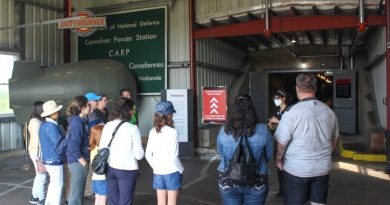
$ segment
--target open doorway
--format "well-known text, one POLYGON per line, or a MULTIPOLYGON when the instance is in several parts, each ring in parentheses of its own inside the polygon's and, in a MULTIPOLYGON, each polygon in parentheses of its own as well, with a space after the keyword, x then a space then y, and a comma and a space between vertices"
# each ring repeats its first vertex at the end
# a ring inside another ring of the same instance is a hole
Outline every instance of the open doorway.
MULTIPOLYGON (((296 76, 303 72, 279 72, 277 73, 269 73, 269 82, 268 91, 269 95, 269 113, 273 113, 276 108, 273 102, 273 96, 276 91, 281 90, 286 93, 286 98, 287 104, 291 105, 298 102, 295 89, 296 83, 296 76)), ((324 71, 311 72, 316 75, 317 79, 317 88, 316 97, 323 102, 328 105, 333 109, 333 78, 332 74, 324 71)))

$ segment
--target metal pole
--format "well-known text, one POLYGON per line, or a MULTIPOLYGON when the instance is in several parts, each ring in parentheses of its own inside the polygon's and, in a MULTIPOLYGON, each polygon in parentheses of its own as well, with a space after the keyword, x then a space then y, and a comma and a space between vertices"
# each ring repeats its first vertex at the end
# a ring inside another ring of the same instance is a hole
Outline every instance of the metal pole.
POLYGON ((193 105, 194 113, 193 111, 194 116, 193 117, 194 129, 193 134, 194 146, 196 147, 198 144, 198 119, 197 98, 198 94, 197 83, 197 79, 196 58, 196 40, 194 37, 194 28, 193 28, 195 21, 195 0, 190 0, 189 3, 189 27, 190 43, 189 41, 190 47, 190 86, 192 90, 193 88, 193 105))
POLYGON ((359 0, 359 23, 364 23, 364 0, 359 0))
MULTIPOLYGON (((70 31, 69 29, 65 29, 63 34, 64 34, 63 40, 64 44, 64 49, 63 47, 64 54, 64 58, 63 62, 65 63, 69 63, 71 60, 71 36, 70 31)), ((68 18, 71 16, 71 12, 72 6, 71 0, 64 0, 64 7, 65 17, 68 18)))
POLYGON ((364 0, 359 0, 359 19, 358 30, 360 33, 365 31, 366 27, 366 24, 364 20, 364 0))
POLYGON ((265 0, 265 13, 266 17, 265 15, 266 25, 266 30, 269 30, 269 13, 268 0, 265 0))
POLYGON ((387 77, 386 84, 386 95, 387 117, 387 130, 390 131, 390 0, 386 0, 386 4, 385 2, 386 8, 386 79, 387 77))
POLYGON ((265 26, 264 35, 267 37, 271 37, 271 32, 270 27, 269 23, 270 25, 269 19, 270 21, 269 16, 269 4, 268 0, 265 0, 265 26))

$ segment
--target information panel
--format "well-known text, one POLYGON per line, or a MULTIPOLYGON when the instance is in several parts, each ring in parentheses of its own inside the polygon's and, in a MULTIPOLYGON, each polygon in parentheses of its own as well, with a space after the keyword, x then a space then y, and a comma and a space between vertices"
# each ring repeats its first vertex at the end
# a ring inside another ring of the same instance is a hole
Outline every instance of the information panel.
POLYGON ((203 103, 202 121, 205 123, 222 123, 226 121, 227 119, 227 88, 225 87, 203 87, 202 91, 203 103))
POLYGON ((179 142, 188 142, 188 99, 187 90, 185 89, 168 89, 166 92, 167 100, 172 102, 173 105, 176 112, 173 116, 174 124, 176 129, 178 133, 178 138, 179 142))
POLYGON ((160 90, 166 88, 167 80, 166 72, 167 64, 167 49, 166 45, 167 39, 167 26, 166 7, 161 7, 144 10, 131 11, 126 13, 104 14, 99 16, 106 16, 107 28, 98 28, 95 33, 87 37, 78 37, 78 59, 82 60, 108 58, 116 60, 122 63, 129 68, 137 80, 138 88, 138 93, 147 95, 160 94, 160 90))

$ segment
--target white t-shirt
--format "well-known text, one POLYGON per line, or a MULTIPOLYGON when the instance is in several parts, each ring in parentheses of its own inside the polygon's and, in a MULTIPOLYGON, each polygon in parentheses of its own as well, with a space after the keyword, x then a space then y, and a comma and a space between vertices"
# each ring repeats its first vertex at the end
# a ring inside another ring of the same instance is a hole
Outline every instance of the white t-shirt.
POLYGON ((295 176, 302 177, 311 177, 320 176, 328 174, 332 166, 331 162, 332 146, 332 140, 339 137, 338 122, 335 113, 326 105, 320 101, 314 98, 302 100, 288 109, 286 111, 282 117, 280 122, 274 135, 274 139, 284 145, 288 145, 284 157, 283 169, 287 172, 295 176))
MULTIPOLYGON (((137 160, 141 160, 144 156, 144 151, 142 145, 140 133, 138 127, 128 122, 124 122, 119 128, 112 142, 110 149, 110 154, 108 162, 110 167, 117 169, 126 170, 138 170, 138 165, 137 160)), ((107 147, 111 139, 114 130, 121 121, 117 119, 109 122, 105 125, 102 132, 102 136, 99 145, 99 149, 107 147)))
POLYGON ((183 174, 184 169, 182 164, 179 158, 179 144, 176 129, 168 126, 164 126, 158 134, 155 129, 156 128, 152 128, 149 133, 148 143, 147 144, 145 157, 148 162, 153 169, 153 174, 163 175, 170 174, 178 171, 183 174))

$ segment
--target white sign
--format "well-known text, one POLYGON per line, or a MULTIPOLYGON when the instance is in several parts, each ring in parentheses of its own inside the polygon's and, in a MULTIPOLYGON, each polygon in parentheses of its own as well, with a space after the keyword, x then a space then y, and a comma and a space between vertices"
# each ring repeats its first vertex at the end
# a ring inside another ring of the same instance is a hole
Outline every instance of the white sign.
POLYGON ((185 89, 168 89, 167 92, 167 100, 172 102, 173 106, 176 111, 177 112, 173 115, 174 125, 178 133, 178 138, 179 142, 188 142, 188 101, 187 90, 185 89))

